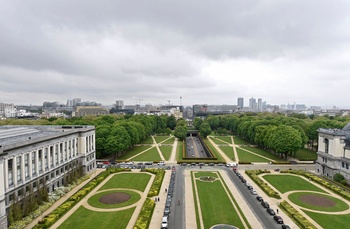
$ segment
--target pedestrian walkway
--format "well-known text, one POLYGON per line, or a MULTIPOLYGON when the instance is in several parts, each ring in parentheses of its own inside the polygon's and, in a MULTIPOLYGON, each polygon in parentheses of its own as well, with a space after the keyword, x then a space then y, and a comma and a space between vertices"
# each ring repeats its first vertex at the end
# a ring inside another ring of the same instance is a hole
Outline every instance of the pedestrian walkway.
POLYGON ((106 170, 104 169, 96 169, 96 171, 90 174, 90 175, 89 179, 86 180, 78 185, 69 192, 63 196, 58 200, 52 204, 50 208, 49 208, 43 213, 29 224, 24 228, 26 229, 30 229, 34 227, 43 217, 44 216, 49 214, 54 210, 61 205, 75 193, 80 189, 86 184, 89 182, 95 177, 102 172, 106 170))
POLYGON ((208 139, 209 141, 214 147, 217 151, 223 158, 226 162, 227 163, 232 163, 233 161, 228 157, 227 156, 217 145, 218 144, 215 144, 211 138, 210 136, 208 139))

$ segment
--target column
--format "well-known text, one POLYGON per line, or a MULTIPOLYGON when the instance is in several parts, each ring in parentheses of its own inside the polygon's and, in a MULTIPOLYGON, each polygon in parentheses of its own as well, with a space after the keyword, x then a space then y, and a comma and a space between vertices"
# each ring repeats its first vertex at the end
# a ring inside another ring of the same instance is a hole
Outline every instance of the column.
POLYGON ((4 173, 5 189, 5 193, 6 191, 9 187, 8 182, 8 159, 5 159, 4 162, 4 173))

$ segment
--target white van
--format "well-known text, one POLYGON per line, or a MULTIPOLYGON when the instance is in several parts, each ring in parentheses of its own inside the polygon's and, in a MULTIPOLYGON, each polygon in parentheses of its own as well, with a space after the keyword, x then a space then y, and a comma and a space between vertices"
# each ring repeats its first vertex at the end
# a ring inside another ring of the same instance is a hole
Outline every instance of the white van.
POLYGON ((228 163, 227 162, 226 167, 235 167, 236 165, 236 163, 228 163))
POLYGON ((167 228, 168 226, 168 217, 164 216, 163 218, 162 216, 162 221, 161 228, 164 229, 162 228, 167 228))

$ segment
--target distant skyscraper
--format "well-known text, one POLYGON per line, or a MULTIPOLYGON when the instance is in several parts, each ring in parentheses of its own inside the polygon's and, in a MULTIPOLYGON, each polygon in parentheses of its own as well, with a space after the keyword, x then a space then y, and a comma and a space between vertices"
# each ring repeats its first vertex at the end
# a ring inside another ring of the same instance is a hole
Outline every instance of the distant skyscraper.
POLYGON ((260 97, 258 100, 258 104, 257 107, 258 105, 258 110, 261 111, 262 109, 262 100, 260 97))
POLYGON ((237 99, 237 105, 239 110, 243 110, 244 106, 244 98, 240 97, 237 99))
POLYGON ((120 109, 118 110, 123 109, 124 105, 124 101, 122 100, 117 100, 116 103, 116 109, 120 109))
POLYGON ((256 110, 257 108, 257 104, 256 99, 252 97, 253 98, 249 99, 249 106, 250 110, 256 110))

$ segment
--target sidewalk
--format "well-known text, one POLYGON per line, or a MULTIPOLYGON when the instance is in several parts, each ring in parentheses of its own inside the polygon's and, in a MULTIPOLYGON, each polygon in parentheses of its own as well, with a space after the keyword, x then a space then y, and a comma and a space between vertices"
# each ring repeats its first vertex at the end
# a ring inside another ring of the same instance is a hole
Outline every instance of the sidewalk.
POLYGON ((90 178, 78 185, 69 192, 63 196, 58 200, 52 204, 50 208, 49 208, 43 213, 38 217, 25 227, 25 229, 30 229, 34 227, 43 217, 49 214, 54 210, 61 205, 68 199, 76 192, 80 189, 86 184, 90 181, 96 176, 102 172, 106 170, 104 169, 96 169, 96 171, 95 172, 90 174, 90 178))

